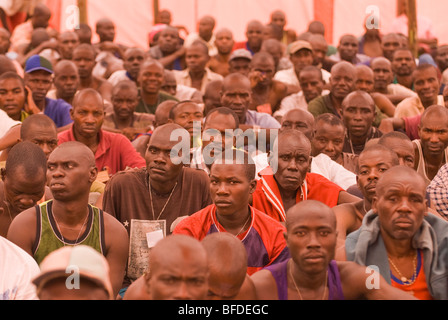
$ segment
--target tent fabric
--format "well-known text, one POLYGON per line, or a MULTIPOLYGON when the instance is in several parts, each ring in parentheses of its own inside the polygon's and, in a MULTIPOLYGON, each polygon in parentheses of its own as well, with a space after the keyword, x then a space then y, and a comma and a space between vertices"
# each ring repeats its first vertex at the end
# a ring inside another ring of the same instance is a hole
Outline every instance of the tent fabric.
MULTIPOLYGON (((349 33, 358 36, 363 35, 365 20, 370 14, 365 10, 372 5, 377 6, 379 14, 380 32, 384 34, 390 31, 392 21, 396 16, 396 2, 389 0, 220 0, 159 0, 159 8, 171 11, 173 19, 173 25, 183 25, 191 32, 196 30, 197 22, 203 15, 213 15, 217 20, 216 30, 225 26, 233 30, 235 41, 244 41, 246 25, 251 20, 255 19, 268 24, 271 12, 277 9, 283 10, 287 17, 287 24, 286 28, 295 30, 298 34, 305 31, 309 22, 315 19, 320 20, 326 25, 327 33, 326 37, 329 44, 337 45, 339 38, 344 34, 349 33)), ((102 17, 108 17, 115 21, 117 29, 116 41, 129 46, 148 47, 148 35, 153 25, 153 2, 149 0, 88 0, 88 20, 94 34, 93 41, 98 41, 95 32, 95 22, 102 17)), ((448 1, 440 0, 417 0, 417 6, 418 14, 427 17, 432 23, 434 31, 440 43, 448 43, 448 33, 443 31, 448 30, 448 22, 443 13, 448 11, 448 1)), ((67 7, 76 5, 77 0, 46 0, 47 4, 54 8, 56 17, 51 21, 59 25, 59 31, 67 30, 67 23, 70 19, 70 12, 67 7)))

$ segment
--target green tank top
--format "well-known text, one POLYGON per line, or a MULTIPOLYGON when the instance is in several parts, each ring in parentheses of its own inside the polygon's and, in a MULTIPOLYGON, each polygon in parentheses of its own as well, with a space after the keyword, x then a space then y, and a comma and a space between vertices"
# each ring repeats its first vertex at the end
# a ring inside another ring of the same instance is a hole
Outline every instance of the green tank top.
POLYGON ((105 253, 104 228, 103 211, 95 206, 88 205, 89 213, 86 229, 84 233, 80 237, 78 241, 74 240, 63 239, 56 224, 53 214, 52 209, 53 200, 51 200, 35 206, 36 210, 37 224, 36 240, 33 249, 33 256, 39 265, 47 255, 56 250, 65 246, 84 245, 90 246, 99 252, 104 255, 105 253))

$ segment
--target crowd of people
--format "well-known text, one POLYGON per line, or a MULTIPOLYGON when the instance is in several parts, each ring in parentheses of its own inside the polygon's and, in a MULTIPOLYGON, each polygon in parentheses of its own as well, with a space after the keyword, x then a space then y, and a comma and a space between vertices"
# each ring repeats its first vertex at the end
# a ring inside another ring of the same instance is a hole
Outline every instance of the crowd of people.
MULTIPOLYGON (((98 20, 94 29, 85 23, 73 30, 59 32, 48 26, 52 11, 40 2, 26 21, 12 28, 9 24, 0 29, 0 300, 164 300, 168 299, 303 300, 385 299, 396 300, 448 300, 448 69, 448 45, 440 45, 431 31, 418 36, 419 54, 414 56, 402 31, 384 34, 378 29, 368 29, 364 35, 344 34, 335 45, 326 42, 324 24, 311 20, 307 30, 288 30, 286 12, 273 10, 268 21, 248 21, 245 42, 235 42, 231 27, 215 30, 216 20, 211 14, 200 18, 197 33, 172 25, 172 12, 161 9, 146 48, 128 47, 115 41, 115 24, 109 17, 98 20), (92 32, 97 32, 99 43, 92 43, 92 32)), ((396 26, 401 26, 407 10, 405 6, 396 26)))

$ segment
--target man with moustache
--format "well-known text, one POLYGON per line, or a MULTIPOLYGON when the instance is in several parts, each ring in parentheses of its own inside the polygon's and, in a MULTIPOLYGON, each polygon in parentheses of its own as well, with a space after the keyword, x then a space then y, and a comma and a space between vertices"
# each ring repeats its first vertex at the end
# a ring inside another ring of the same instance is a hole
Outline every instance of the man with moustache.
POLYGON ((348 236, 345 244, 347 259, 366 266, 371 265, 377 266, 379 272, 389 284, 406 292, 421 300, 441 299, 446 300, 448 296, 447 283, 447 262, 445 258, 447 253, 448 222, 427 212, 426 184, 422 177, 412 169, 404 166, 396 166, 384 173, 376 185, 376 195, 373 199, 372 206, 372 211, 365 216, 361 228, 348 236))
POLYGON ((186 48, 180 43, 179 30, 175 27, 170 26, 166 26, 159 34, 157 45, 151 47, 148 53, 150 57, 157 60, 162 64, 165 69, 170 70, 182 70, 186 68, 185 57, 186 48))
POLYGON ((142 63, 146 57, 146 54, 143 49, 134 47, 136 48, 129 48, 124 52, 123 63, 124 70, 119 70, 114 72, 107 80, 114 86, 121 81, 126 80, 130 80, 136 83, 140 69, 142 63))

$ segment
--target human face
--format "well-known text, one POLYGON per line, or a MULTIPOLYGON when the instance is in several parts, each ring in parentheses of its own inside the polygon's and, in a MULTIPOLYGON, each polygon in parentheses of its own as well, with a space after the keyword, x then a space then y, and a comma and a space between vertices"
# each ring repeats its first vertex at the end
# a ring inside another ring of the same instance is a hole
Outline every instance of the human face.
POLYGON ((138 104, 138 94, 137 90, 134 90, 130 88, 124 88, 113 92, 115 93, 112 96, 112 100, 114 112, 118 119, 130 119, 133 115, 136 108, 138 104))
POLYGON ((277 11, 273 13, 272 12, 271 19, 271 23, 275 24, 279 26, 283 29, 286 24, 286 18, 284 14, 284 13, 277 11))
POLYGON ((189 252, 175 252, 175 257, 167 256, 158 260, 152 267, 149 280, 147 284, 148 292, 152 300, 202 300, 206 297, 208 289, 208 272, 206 263, 196 259, 196 255, 189 252))
POLYGON ((74 122, 73 125, 73 129, 76 137, 78 135, 85 138, 91 138, 97 136, 101 128, 104 118, 104 107, 102 103, 97 96, 90 95, 86 95, 83 97, 83 101, 78 101, 77 105, 73 107, 70 111, 71 117, 74 122))
POLYGON ((139 49, 134 49, 136 50, 130 49, 126 54, 124 58, 123 66, 129 73, 133 79, 137 79, 140 69, 142 62, 144 61, 145 55, 144 51, 139 49))
POLYGON ((239 117, 240 123, 244 124, 246 117, 246 113, 252 98, 250 85, 246 84, 241 81, 235 81, 227 85, 227 88, 223 88, 221 99, 221 103, 223 107, 227 107, 234 111, 239 117))
POLYGON ((165 131, 161 131, 152 136, 149 142, 148 148, 145 155, 147 170, 150 176, 150 180, 162 184, 176 180, 182 169, 183 165, 182 163, 175 165, 172 161, 170 155, 172 148, 179 142, 170 140, 170 135, 165 131))
POLYGON ((82 78, 89 78, 92 74, 93 69, 96 63, 95 60, 94 54, 91 50, 87 49, 77 49, 74 51, 73 58, 73 62, 77 65, 78 69, 79 77, 82 78))
POLYGON ((55 75, 54 82, 57 92, 60 97, 64 99, 69 99, 73 98, 78 88, 79 82, 78 71, 75 67, 67 66, 57 72, 57 75, 55 75))
POLYGON ((248 59, 242 58, 236 58, 238 59, 233 59, 233 60, 229 62, 229 72, 232 73, 240 73, 246 76, 248 76, 248 75, 250 71, 250 62, 248 59))
POLYGON ((448 125, 446 117, 440 117, 440 115, 435 114, 431 114, 424 118, 419 128, 419 132, 422 145, 423 152, 427 158, 438 157, 445 152, 444 151, 448 146, 448 125))
POLYGON ((441 46, 441 47, 437 49, 436 61, 439 67, 442 72, 447 68, 448 68, 448 46, 441 46))
POLYGON ((163 53, 172 53, 176 51, 179 45, 179 35, 177 30, 173 28, 167 28, 161 32, 157 43, 163 53))
POLYGON ((40 70, 25 74, 24 78, 26 86, 28 86, 32 92, 34 102, 38 103, 44 100, 53 83, 52 75, 44 70, 40 70))
POLYGON ((281 131, 287 129, 291 129, 300 131, 305 134, 308 139, 312 139, 313 133, 313 128, 314 122, 311 117, 304 116, 304 112, 297 110, 293 110, 295 111, 290 111, 286 113, 282 120, 281 131))
POLYGON ((445 86, 443 92, 444 104, 447 109, 448 107, 448 86, 445 86))
POLYGON ((177 90, 177 83, 175 78, 174 75, 168 75, 170 76, 165 75, 163 84, 162 85, 161 89, 166 92, 173 96, 176 96, 177 90))
POLYGON ((18 79, 5 79, 0 81, 0 108, 6 112, 10 118, 20 121, 21 119, 21 112, 24 107, 25 101, 25 91, 22 82, 18 79))
POLYGON ((35 175, 27 176, 24 172, 22 167, 18 167, 14 172, 6 173, 2 172, 2 177, 4 184, 4 190, 5 200, 9 203, 11 211, 14 213, 18 213, 28 209, 36 205, 42 198, 45 192, 46 179, 45 170, 39 170, 35 175))
POLYGON ((214 20, 208 17, 206 18, 204 18, 199 21, 198 30, 199 35, 204 39, 208 39, 212 36, 215 25, 215 24, 214 20))
POLYGON ((314 60, 313 65, 320 65, 323 63, 328 51, 328 44, 322 41, 317 41, 309 40, 310 44, 312 45, 313 51, 314 60))
POLYGON ((388 60, 392 61, 393 57, 393 53, 401 46, 399 36, 394 34, 390 34, 383 37, 382 42, 382 46, 383 54, 388 60))
POLYGON ((213 157, 215 153, 213 149, 221 148, 220 150, 224 151, 229 148, 233 148, 235 141, 233 134, 233 130, 237 129, 234 117, 230 114, 223 114, 216 112, 209 116, 205 124, 202 139, 202 143, 203 149, 210 145, 210 156, 213 157), (220 133, 220 139, 215 140, 217 131, 220 133))
POLYGON ((203 72, 209 60, 209 55, 205 52, 203 47, 198 45, 195 45, 187 49, 186 54, 186 63, 191 72, 203 72))
POLYGON ((258 72, 260 75, 260 80, 258 83, 258 85, 265 87, 270 85, 274 76, 275 72, 275 67, 273 61, 274 60, 265 61, 261 61, 257 60, 259 61, 253 61, 251 71, 254 72, 258 72))
POLYGON ((373 201, 372 206, 373 210, 377 213, 379 217, 381 233, 385 240, 391 239, 394 240, 411 240, 421 225, 424 217, 427 211, 427 202, 425 198, 426 194, 426 187, 423 181, 416 181, 415 176, 407 175, 399 175, 392 177, 387 177, 387 185, 384 180, 382 183, 383 188, 379 189, 373 201))
POLYGON ((79 39, 78 35, 74 32, 65 32, 60 35, 58 45, 58 50, 64 60, 65 59, 71 60, 73 56, 73 50, 77 47, 79 43, 79 39))
POLYGON ((197 122, 202 123, 203 115, 202 111, 199 105, 195 103, 184 103, 177 107, 175 111, 174 123, 178 124, 184 128, 189 132, 190 136, 195 136, 199 135, 199 132, 195 132, 194 127, 194 123, 197 122))
POLYGON ((332 95, 338 99, 344 99, 354 88, 355 74, 354 74, 345 68, 340 68, 332 72, 330 80, 331 91, 332 95))
POLYGON ((392 69, 397 75, 402 76, 410 76, 415 69, 416 67, 415 61, 410 51, 404 50, 397 50, 393 55, 392 65, 392 69))
POLYGON ((240 217, 244 214, 247 214, 250 196, 255 190, 256 183, 254 180, 249 181, 246 174, 244 164, 220 164, 216 163, 212 165, 210 175, 210 190, 212 199, 216 207, 217 214, 224 216, 231 216, 240 217))
POLYGON ((324 83, 322 79, 320 74, 316 72, 302 71, 299 76, 299 80, 300 86, 302 90, 306 101, 309 102, 317 97, 321 95, 323 89, 324 83))
POLYGON ((377 182, 381 175, 393 166, 392 158, 389 154, 385 154, 378 150, 370 150, 361 154, 358 161, 359 169, 357 176, 357 183, 365 199, 371 202, 375 195, 377 182))
POLYGON ((429 69, 422 70, 420 71, 416 71, 413 73, 414 77, 414 90, 418 95, 423 105, 426 106, 437 104, 437 95, 438 97, 440 83, 439 82, 437 72, 434 67, 429 69))
POLYGON ((374 61, 372 64, 372 68, 374 77, 374 86, 376 90, 383 91, 387 90, 387 86, 392 82, 393 76, 393 75, 390 63, 386 61, 381 59, 381 60, 374 61))
POLYGON ((0 30, 0 54, 6 54, 8 51, 10 47, 10 38, 9 33, 5 30, 0 30))
POLYGON ((355 137, 363 137, 367 135, 372 126, 373 121, 375 117, 375 111, 373 102, 369 101, 363 97, 358 95, 359 96, 354 96, 347 101, 344 102, 342 108, 342 115, 343 121, 347 129, 348 135, 355 137))
POLYGON ((237 296, 241 288, 240 283, 236 283, 235 278, 227 279, 223 279, 219 273, 211 273, 209 279, 209 287, 208 291, 207 300, 234 300, 237 296))
POLYGON ((290 55, 290 60, 294 66, 295 71, 298 75, 300 72, 304 67, 312 65, 314 60, 313 54, 310 50, 306 49, 302 49, 290 55))
POLYGON ((390 137, 385 140, 383 144, 387 147, 395 152, 398 156, 400 165, 406 166, 414 169, 415 154, 413 145, 410 140, 403 140, 398 138, 390 137))
POLYGON ((329 213, 315 208, 310 207, 305 210, 303 210, 297 218, 288 225, 288 230, 286 234, 286 241, 293 260, 300 270, 307 274, 318 274, 323 272, 327 269, 330 262, 334 257, 336 244, 337 234, 334 224, 334 220, 329 219, 329 213))
POLYGON ((87 156, 79 152, 85 149, 75 148, 66 148, 60 149, 56 148, 50 155, 47 162, 47 181, 53 195, 56 200, 65 201, 83 198, 89 193, 90 187, 97 175, 97 170, 94 164, 89 163, 87 160, 87 156))
POLYGON ((355 89, 357 90, 361 90, 367 92, 373 92, 374 88, 374 78, 371 73, 368 72, 364 70, 358 70, 356 79, 355 84, 355 89))
POLYGON ((164 72, 162 67, 154 63, 146 64, 146 63, 141 67, 138 81, 143 91, 147 93, 154 94, 159 92, 161 88, 162 84, 164 80, 164 72))
POLYGON ((231 32, 229 31, 222 31, 218 33, 217 33, 216 37, 215 44, 219 52, 224 55, 226 54, 230 54, 232 51, 234 43, 233 37, 231 32))
POLYGON ((48 160, 49 156, 58 145, 58 141, 56 129, 52 127, 43 126, 34 124, 29 129, 29 134, 27 138, 22 137, 24 141, 29 141, 39 146, 44 152, 48 160))
POLYGON ((71 290, 67 288, 66 281, 69 279, 63 278, 59 278, 48 282, 44 287, 39 294, 39 299, 42 300, 109 300, 106 290, 102 288, 90 281, 80 278, 80 286, 75 290, 71 290))
POLYGON ((311 163, 310 151, 311 153, 310 145, 305 143, 297 139, 287 139, 290 141, 278 141, 278 152, 271 157, 271 162, 274 161, 274 168, 277 161, 277 170, 274 176, 281 188, 287 191, 295 191, 302 186, 311 163))
POLYGON ((246 32, 246 36, 250 47, 253 48, 260 48, 263 40, 263 32, 264 26, 260 23, 252 23, 248 25, 246 32))
POLYGON ((358 51, 358 42, 356 38, 352 36, 346 36, 341 39, 340 43, 339 48, 338 48, 341 59, 350 62, 352 62, 354 58, 355 58, 358 51))
POLYGON ((108 41, 113 42, 115 38, 115 26, 113 22, 111 21, 104 22, 103 21, 97 30, 97 33, 100 38, 100 41, 103 42, 108 41))
POLYGON ((321 153, 323 153, 330 157, 334 162, 341 156, 344 143, 345 135, 345 130, 344 126, 340 125, 332 125, 322 122, 316 123, 316 128, 312 142, 312 155, 316 156, 321 153))

